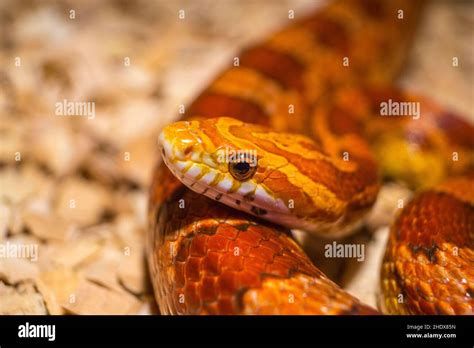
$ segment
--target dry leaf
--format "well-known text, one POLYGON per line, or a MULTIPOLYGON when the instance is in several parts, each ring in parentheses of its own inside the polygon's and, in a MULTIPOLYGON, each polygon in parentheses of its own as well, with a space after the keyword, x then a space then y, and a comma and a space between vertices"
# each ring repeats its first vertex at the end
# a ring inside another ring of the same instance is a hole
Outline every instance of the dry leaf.
POLYGON ((92 282, 83 279, 80 283, 75 294, 75 302, 66 304, 65 308, 69 311, 75 314, 92 314, 101 315, 108 314, 112 315, 129 314, 135 314, 139 311, 141 304, 135 297, 124 292, 117 292, 100 286, 92 282))
POLYGON ((15 284, 21 281, 26 280, 32 280, 36 279, 39 273, 38 266, 36 263, 32 262, 27 259, 21 258, 8 258, 0 257, 0 279, 4 280, 10 284, 15 284))
POLYGON ((144 247, 145 236, 145 232, 143 226, 138 225, 136 219, 130 215, 125 216, 120 216, 115 223, 115 227, 114 232, 121 242, 123 247, 129 247, 129 249, 133 247, 140 248, 144 247))
POLYGON ((36 282, 39 292, 42 294, 48 310, 50 314, 64 314, 62 306, 67 304, 70 300, 76 289, 79 282, 79 277, 71 268, 59 267, 52 270, 43 272, 40 274, 36 282))
POLYGON ((97 240, 82 238, 76 241, 71 241, 66 243, 56 244, 50 243, 53 250, 51 254, 51 258, 56 264, 71 268, 79 266, 81 263, 85 263, 89 262, 95 258, 100 250, 100 245, 97 240))
POLYGON ((92 224, 98 220, 110 204, 110 196, 107 190, 98 184, 78 178, 70 177, 59 185, 57 199, 55 203, 55 212, 61 217, 67 220, 76 222, 80 225, 83 226, 92 224))
POLYGON ((121 260, 119 269, 118 276, 122 284, 130 291, 135 294, 140 294, 144 293, 146 284, 146 268, 145 257, 143 248, 135 248, 131 249, 129 255, 123 255, 121 260))
POLYGON ((90 155, 84 164, 84 168, 91 177, 101 183, 106 185, 110 185, 117 184, 120 180, 120 174, 117 162, 112 159, 114 155, 107 153, 101 152, 97 152, 90 155))
MULTIPOLYGON (((92 141, 81 132, 75 132, 71 129, 60 122, 43 122, 37 125, 32 130, 32 139, 30 155, 34 157, 39 161, 43 163, 58 176, 69 174, 76 169, 90 151, 93 145, 92 141)), ((72 120, 60 120, 66 122, 72 120)))
POLYGON ((74 231, 74 224, 70 221, 61 218, 54 215, 45 216, 45 215, 30 212, 23 214, 23 222, 29 229, 33 234, 41 239, 54 240, 64 240, 69 238, 74 231))
POLYGON ((101 251, 101 255, 98 260, 88 265, 85 275, 87 279, 104 286, 112 290, 118 291, 124 291, 118 280, 118 272, 120 263, 121 253, 117 248, 105 247, 101 251))
POLYGON ((0 281, 0 315, 19 315, 23 314, 30 315, 41 315, 48 314, 44 304, 42 296, 36 292, 32 284, 28 283, 21 284, 15 287, 6 285, 0 281))
POLYGON ((22 220, 21 211, 21 207, 11 206, 10 204, 10 211, 7 222, 7 228, 10 235, 18 235, 22 233, 24 229, 23 218, 22 220))
POLYGON ((0 123, 0 161, 8 163, 13 163, 17 162, 22 159, 26 152, 26 148, 24 140, 25 126, 24 122, 19 122, 17 120, 2 118, 2 121, 0 123))
POLYGON ((132 215, 137 226, 145 228, 147 225, 147 220, 148 216, 147 212, 148 206, 148 195, 146 191, 139 191, 125 192, 121 191, 114 194, 113 205, 113 210, 116 211, 119 216, 123 216, 132 215))
POLYGON ((18 170, 11 167, 7 167, 0 171, 0 200, 17 204, 38 191, 41 186, 45 183, 46 179, 44 175, 35 166, 27 165, 18 170))
POLYGON ((7 235, 8 227, 10 219, 12 214, 12 210, 10 206, 1 202, 0 203, 0 242, 3 242, 7 235))
POLYGON ((116 159, 121 173, 126 178, 140 184, 142 187, 146 187, 150 184, 152 172, 158 157, 158 146, 156 133, 150 136, 142 136, 123 146, 116 159))

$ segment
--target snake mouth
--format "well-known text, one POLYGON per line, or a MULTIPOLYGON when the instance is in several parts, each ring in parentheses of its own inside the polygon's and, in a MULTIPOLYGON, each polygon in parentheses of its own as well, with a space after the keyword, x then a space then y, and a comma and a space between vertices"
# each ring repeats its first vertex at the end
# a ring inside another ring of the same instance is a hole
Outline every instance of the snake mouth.
POLYGON ((177 171, 172 169, 172 165, 166 164, 170 168, 175 176, 188 188, 197 193, 205 196, 215 201, 240 211, 274 223, 278 223, 285 226, 295 226, 297 222, 282 202, 279 204, 273 203, 270 207, 262 204, 262 196, 258 195, 261 190, 257 185, 255 190, 244 195, 238 192, 228 192, 226 186, 219 183, 213 186, 200 180, 196 180, 192 175, 185 174, 181 174, 177 171))

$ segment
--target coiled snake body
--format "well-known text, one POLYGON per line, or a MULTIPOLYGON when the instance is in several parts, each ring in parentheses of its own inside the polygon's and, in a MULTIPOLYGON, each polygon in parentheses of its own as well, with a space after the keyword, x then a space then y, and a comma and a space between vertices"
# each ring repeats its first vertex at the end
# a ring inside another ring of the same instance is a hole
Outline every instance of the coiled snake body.
POLYGON ((162 312, 169 314, 374 314, 379 313, 343 290, 316 268, 289 234, 289 228, 297 228, 329 238, 341 237, 355 230, 375 202, 381 183, 381 177, 402 180, 411 188, 423 188, 402 211, 392 226, 382 268, 381 287, 383 293, 382 310, 387 313, 470 314, 474 312, 474 251, 473 126, 427 99, 389 87, 400 69, 421 8, 420 1, 354 1, 334 1, 322 10, 278 33, 260 45, 246 50, 239 55, 239 65, 223 71, 191 105, 183 119, 164 128, 160 135, 164 163, 156 168, 150 195, 149 213, 150 221, 148 260, 156 297, 162 312), (383 117, 382 105, 420 105, 419 114, 408 117, 383 117))

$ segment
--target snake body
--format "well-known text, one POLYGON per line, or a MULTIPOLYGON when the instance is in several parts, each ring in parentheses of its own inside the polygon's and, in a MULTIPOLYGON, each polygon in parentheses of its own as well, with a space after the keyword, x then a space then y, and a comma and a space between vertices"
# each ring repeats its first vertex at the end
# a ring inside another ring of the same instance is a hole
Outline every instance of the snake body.
POLYGON ((387 2, 353 0, 333 2, 313 15, 288 27, 257 46, 249 48, 239 55, 239 64, 223 71, 193 102, 182 119, 164 128, 160 135, 163 161, 154 172, 149 205, 150 226, 148 260, 156 298, 163 314, 375 314, 379 312, 347 293, 318 270, 291 237, 288 229, 297 228, 328 238, 337 238, 350 233, 360 226, 377 197, 382 177, 402 180, 411 188, 423 188, 402 211, 392 226, 382 269, 383 311, 389 313, 469 314, 474 312, 474 197, 472 169, 474 162, 474 129, 472 125, 428 99, 389 87, 400 69, 422 7, 421 2, 404 0, 387 2), (380 106, 389 100, 396 103, 414 102, 422 106, 419 117, 381 117, 380 106))

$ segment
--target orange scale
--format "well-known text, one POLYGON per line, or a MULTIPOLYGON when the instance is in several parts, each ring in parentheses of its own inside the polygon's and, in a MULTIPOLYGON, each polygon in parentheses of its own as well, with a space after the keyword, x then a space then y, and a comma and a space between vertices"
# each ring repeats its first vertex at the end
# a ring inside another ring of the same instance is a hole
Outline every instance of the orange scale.
POLYGON ((436 309, 433 303, 425 300, 424 299, 420 299, 419 301, 419 305, 422 312, 422 313, 426 314, 430 314, 433 315, 438 314, 436 309))
POLYGON ((203 302, 211 302, 216 301, 218 297, 217 284, 217 279, 218 278, 214 277, 207 276, 203 278, 201 287, 200 288, 200 294, 203 302))
POLYGON ((266 263, 261 260, 254 257, 249 257, 244 259, 244 269, 250 271, 260 272, 264 272, 265 271, 265 267, 266 263))
POLYGON ((238 283, 235 272, 228 270, 222 272, 218 279, 218 291, 223 294, 232 295, 233 295, 238 288, 238 283))
POLYGON ((271 263, 266 266, 266 273, 268 273, 272 275, 286 278, 289 277, 289 268, 284 265, 283 265, 280 263, 271 263))
POLYGON ((185 266, 185 277, 186 281, 193 281, 195 282, 200 280, 201 276, 201 271, 200 273, 202 260, 201 258, 194 257, 190 257, 185 266))
POLYGON ((235 240, 237 237, 239 233, 239 230, 234 226, 226 224, 225 224, 218 226, 216 233, 231 240, 235 240))
POLYGON ((201 234, 199 234, 194 237, 191 243, 190 250, 190 252, 189 250, 191 256, 196 256, 201 257, 206 255, 207 253, 207 244, 209 237, 209 236, 201 234))
POLYGON ((242 256, 236 256, 232 253, 228 253, 224 255, 223 255, 221 259, 221 263, 222 269, 224 269, 234 271, 240 271, 243 269, 244 259, 242 256))
POLYGON ((220 263, 220 259, 222 256, 222 254, 215 252, 210 252, 203 258, 202 265, 202 271, 207 275, 214 275, 216 276, 220 274, 221 270, 220 263))
POLYGON ((230 251, 237 252, 242 256, 248 256, 250 253, 250 251, 252 248, 249 244, 239 239, 238 239, 234 241, 230 241, 228 246, 230 251))
POLYGON ((238 273, 237 276, 237 280, 240 288, 256 288, 261 286, 261 277, 259 273, 258 272, 250 271, 246 269, 247 270, 238 273))
POLYGON ((254 247, 258 246, 263 239, 261 233, 254 231, 253 228, 249 227, 250 228, 245 231, 243 231, 239 233, 239 240, 240 240, 247 243, 251 246, 254 247))
POLYGON ((185 263, 181 262, 177 262, 174 266, 175 273, 174 274, 174 279, 176 287, 179 288, 184 287, 185 283, 184 268, 185 270, 185 263))
POLYGON ((201 306, 201 302, 199 294, 198 284, 193 282, 189 282, 191 283, 187 283, 185 288, 184 295, 184 302, 186 306, 188 312, 196 312, 201 306))
POLYGON ((209 251, 222 252, 226 252, 227 250, 228 245, 229 241, 226 237, 216 234, 217 235, 210 236, 208 240, 207 246, 209 251))
POLYGON ((274 257, 274 253, 271 249, 258 247, 256 248, 251 248, 249 256, 263 261, 264 263, 268 263, 272 262, 274 257))
POLYGON ((263 248, 264 247, 271 249, 274 253, 280 253, 283 249, 281 245, 276 243, 270 240, 268 241, 263 240, 260 244, 263 248))

